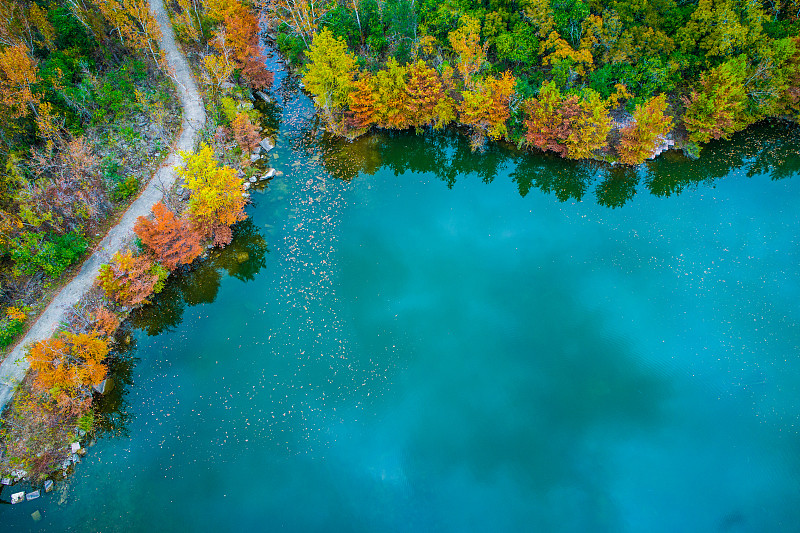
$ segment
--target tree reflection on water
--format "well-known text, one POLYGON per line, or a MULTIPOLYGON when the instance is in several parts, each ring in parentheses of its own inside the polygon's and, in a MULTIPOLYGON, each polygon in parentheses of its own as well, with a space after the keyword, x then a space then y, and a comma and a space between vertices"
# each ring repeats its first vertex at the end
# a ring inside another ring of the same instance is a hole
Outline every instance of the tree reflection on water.
POLYGON ((647 191, 656 196, 667 197, 702 184, 708 185, 738 170, 743 170, 747 176, 765 175, 774 180, 795 176, 800 172, 800 125, 774 121, 760 124, 737 134, 731 140, 711 142, 702 152, 700 159, 693 160, 676 151, 670 151, 637 167, 613 166, 603 162, 565 160, 553 154, 521 150, 507 144, 494 143, 481 153, 472 153, 468 138, 453 130, 417 135, 411 132, 379 131, 361 137, 352 142, 326 136, 308 139, 308 143, 319 143, 322 149, 321 162, 327 172, 337 178, 349 181, 361 174, 372 175, 382 168, 389 168, 396 176, 407 172, 432 173, 452 188, 458 180, 468 175, 478 175, 484 183, 492 183, 500 174, 508 174, 517 185, 520 195, 524 197, 534 188, 554 196, 560 201, 583 201, 591 190, 598 204, 612 208, 621 207, 633 199, 637 192, 647 191))

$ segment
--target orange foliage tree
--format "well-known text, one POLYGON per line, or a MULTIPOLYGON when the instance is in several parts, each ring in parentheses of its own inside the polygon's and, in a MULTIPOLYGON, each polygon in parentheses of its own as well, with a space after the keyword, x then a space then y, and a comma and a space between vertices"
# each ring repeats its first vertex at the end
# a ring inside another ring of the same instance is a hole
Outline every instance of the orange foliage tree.
POLYGON ((164 277, 152 260, 144 256, 134 257, 130 250, 123 253, 118 252, 112 257, 111 262, 100 267, 97 283, 104 291, 107 298, 121 305, 132 307, 148 302, 148 297, 157 291, 159 283, 163 283, 164 277))
POLYGON ((360 79, 354 82, 352 91, 348 94, 350 115, 353 125, 359 128, 368 128, 376 123, 378 119, 376 112, 376 101, 373 89, 374 83, 372 74, 366 74, 360 79))
POLYGON ((666 98, 663 94, 651 99, 643 105, 637 105, 633 117, 633 122, 621 129, 621 140, 617 149, 622 163, 630 165, 639 164, 652 155, 657 145, 670 130, 672 125, 672 118, 665 114, 667 106, 666 98))
POLYGON ((65 332, 53 338, 35 343, 30 349, 27 355, 31 368, 35 373, 34 384, 37 389, 48 392, 60 403, 69 403, 60 401, 60 392, 72 398, 80 394, 80 389, 100 382, 106 377, 107 369, 103 363, 109 352, 108 344, 95 332, 79 334, 65 332))
POLYGON ((184 264, 189 264, 202 253, 201 237, 195 230, 192 223, 188 219, 179 218, 162 203, 158 202, 153 207, 154 220, 139 216, 133 229, 145 245, 152 250, 161 264, 171 271, 184 264))
POLYGON ((104 306, 98 306, 92 315, 92 317, 94 324, 92 330, 101 336, 110 337, 118 328, 120 324, 120 321, 116 314, 104 306))
POLYGON ((248 8, 242 4, 234 1, 227 4, 216 16, 222 16, 222 27, 217 30, 212 44, 226 57, 231 57, 251 84, 258 89, 265 89, 272 85, 273 75, 265 67, 266 59, 259 41, 259 27, 258 20, 248 8))

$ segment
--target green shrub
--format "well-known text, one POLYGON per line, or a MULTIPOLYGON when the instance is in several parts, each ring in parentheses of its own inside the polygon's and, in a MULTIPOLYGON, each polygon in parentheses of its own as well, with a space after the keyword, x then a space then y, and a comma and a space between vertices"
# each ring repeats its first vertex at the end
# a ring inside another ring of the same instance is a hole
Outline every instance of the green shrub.
POLYGON ((13 272, 17 275, 25 274, 30 276, 40 270, 53 279, 58 278, 68 266, 75 262, 86 250, 87 246, 86 240, 81 236, 73 232, 61 236, 51 233, 44 235, 36 233, 26 233, 14 240, 11 256, 15 264, 13 272))
POLYGON ((112 193, 112 199, 118 203, 126 200, 138 192, 140 184, 138 179, 135 176, 131 175, 123 181, 117 183, 112 193))

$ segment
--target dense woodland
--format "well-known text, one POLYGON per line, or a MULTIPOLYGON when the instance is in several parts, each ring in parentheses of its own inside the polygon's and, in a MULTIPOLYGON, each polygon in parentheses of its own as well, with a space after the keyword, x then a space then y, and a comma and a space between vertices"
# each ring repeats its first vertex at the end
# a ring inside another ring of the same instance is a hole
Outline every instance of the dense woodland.
POLYGON ((468 128, 476 149, 487 139, 506 139, 523 146, 552 151, 568 159, 597 158, 637 165, 673 142, 691 156, 697 156, 703 143, 728 136, 766 117, 800 120, 800 0, 687 0, 624 1, 612 0, 359 0, 273 0, 263 8, 276 30, 278 47, 295 63, 303 66, 304 80, 332 131, 351 138, 372 127, 398 129, 433 127, 455 124, 468 128))
MULTIPOLYGON (((169 68, 159 47, 161 32, 146 0, 71 0, 62 5, 47 1, 15 2, 0 0, 0 182, 0 259, 2 266, 0 345, 12 343, 34 311, 28 303, 44 294, 40 288, 58 284, 65 269, 82 257, 92 237, 100 237, 114 213, 125 208, 169 150, 180 120, 169 68)), ((74 308, 64 329, 51 338, 25 348, 31 371, 20 385, 0 427, 0 473, 15 480, 24 476, 37 481, 70 463, 70 443, 95 428, 94 388, 108 376, 109 358, 116 352, 118 326, 132 309, 144 305, 163 288, 170 273, 191 264, 211 246, 224 247, 233 240, 232 226, 246 218, 247 188, 244 178, 253 174, 251 155, 261 139, 252 109, 242 105, 241 96, 270 86, 273 76, 264 66, 258 21, 252 6, 232 0, 208 0, 173 4, 175 25, 183 42, 194 49, 197 71, 212 116, 204 135, 209 140, 194 151, 182 153, 181 189, 165 191, 165 201, 154 206, 151 217, 139 217, 134 229, 135 239, 128 249, 116 252, 108 264, 101 266, 95 289, 74 308)))

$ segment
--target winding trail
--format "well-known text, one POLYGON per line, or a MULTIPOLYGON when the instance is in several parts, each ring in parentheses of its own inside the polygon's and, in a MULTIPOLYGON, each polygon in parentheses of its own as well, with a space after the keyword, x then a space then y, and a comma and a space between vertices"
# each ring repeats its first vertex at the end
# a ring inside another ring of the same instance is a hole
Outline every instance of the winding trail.
POLYGON ((177 47, 171 25, 162 0, 148 0, 162 32, 161 48, 166 54, 166 60, 173 73, 183 112, 181 133, 175 147, 159 170, 155 173, 142 193, 124 214, 117 225, 112 228, 98 245, 95 252, 85 261, 77 275, 54 298, 23 338, 0 365, 0 412, 13 396, 16 385, 24 378, 29 366, 24 356, 24 348, 28 345, 51 337, 60 324, 65 321, 69 310, 85 295, 91 290, 101 265, 108 262, 112 255, 123 248, 132 234, 135 221, 140 216, 148 215, 153 205, 163 198, 163 191, 168 190, 177 179, 176 169, 183 161, 177 152, 193 150, 199 132, 205 124, 206 118, 203 102, 197 89, 188 63, 177 47))

